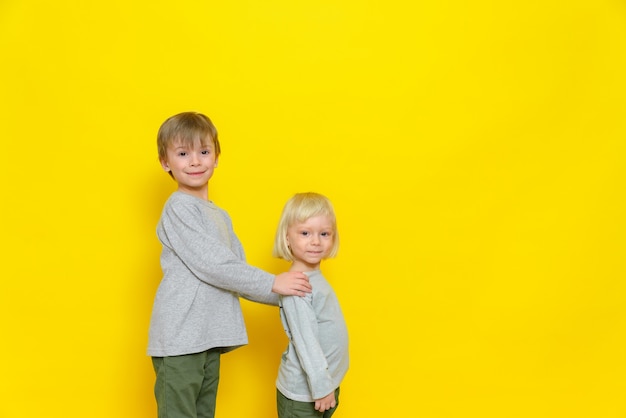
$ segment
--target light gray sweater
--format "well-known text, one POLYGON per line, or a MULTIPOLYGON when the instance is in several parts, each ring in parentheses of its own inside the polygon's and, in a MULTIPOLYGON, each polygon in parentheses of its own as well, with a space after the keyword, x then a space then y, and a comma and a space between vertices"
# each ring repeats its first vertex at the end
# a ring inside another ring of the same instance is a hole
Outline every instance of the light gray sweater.
POLYGON ((239 296, 255 301, 274 305, 278 305, 278 295, 272 293, 274 275, 246 264, 243 248, 233 229, 231 219, 225 211, 212 203, 182 192, 174 192, 165 204, 157 228, 157 235, 162 244, 161 263, 163 276, 155 297, 149 330, 148 355, 158 357, 197 353, 221 346, 225 352, 246 344, 248 340, 239 300, 239 296))
POLYGON ((280 296, 280 308, 281 319, 289 340, 289 344, 281 359, 276 384, 278 390, 287 398, 302 402, 311 402, 332 393, 340 384, 348 369, 349 361, 347 327, 335 292, 320 271, 307 272, 313 291, 304 297, 288 296, 280 296))

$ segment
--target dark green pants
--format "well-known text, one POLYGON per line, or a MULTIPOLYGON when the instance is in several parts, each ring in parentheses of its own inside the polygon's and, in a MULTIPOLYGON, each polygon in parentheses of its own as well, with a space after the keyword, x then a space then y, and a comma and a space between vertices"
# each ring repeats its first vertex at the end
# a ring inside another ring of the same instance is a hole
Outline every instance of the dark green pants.
POLYGON ((159 418, 214 418, 219 377, 220 361, 220 349, 212 349, 201 353, 168 357, 153 357, 152 361, 156 375, 155 392, 159 418))
POLYGON ((334 413, 339 405, 339 388, 335 390, 336 406, 324 412, 321 412, 314 409, 315 403, 313 402, 301 402, 292 400, 285 397, 281 392, 277 390, 277 402, 278 418, 330 418, 334 413))

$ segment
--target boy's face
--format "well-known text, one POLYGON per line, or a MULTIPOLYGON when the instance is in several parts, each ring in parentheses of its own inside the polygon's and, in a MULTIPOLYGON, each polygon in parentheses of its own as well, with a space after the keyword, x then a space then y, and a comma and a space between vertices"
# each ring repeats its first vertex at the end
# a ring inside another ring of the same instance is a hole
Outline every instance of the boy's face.
POLYGON ((187 145, 179 141, 170 143, 167 149, 166 157, 161 162, 163 168, 167 171, 171 173, 178 184, 178 190, 198 197, 203 199, 207 199, 208 187, 208 182, 217 166, 218 158, 215 151, 213 142, 208 138, 203 143, 197 141, 191 145, 187 145))

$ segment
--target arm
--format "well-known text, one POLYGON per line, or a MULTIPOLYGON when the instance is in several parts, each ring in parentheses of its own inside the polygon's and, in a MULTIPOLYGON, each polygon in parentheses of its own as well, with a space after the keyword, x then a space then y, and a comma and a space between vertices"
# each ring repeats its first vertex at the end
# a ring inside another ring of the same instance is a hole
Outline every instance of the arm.
MULTIPOLYGON (((306 375, 312 399, 321 400, 332 393, 333 397, 335 388, 328 370, 328 363, 319 341, 319 329, 316 315, 312 304, 313 300, 311 293, 301 297, 288 296, 281 298, 282 314, 288 329, 288 335, 297 355, 300 366, 306 375)), ((330 402, 325 402, 319 407, 327 407, 330 402)))
POLYGON ((272 287, 272 294, 269 299, 259 300, 257 298, 241 294, 242 297, 251 301, 265 303, 271 305, 278 306, 279 302, 279 295, 290 296, 305 296, 306 293, 310 293, 312 289, 307 276, 301 272, 285 272, 275 276, 272 287))
POLYGON ((301 273, 285 273, 275 277, 269 273, 248 264, 227 245, 223 230, 220 230, 218 223, 222 214, 216 212, 217 222, 209 222, 197 206, 189 204, 175 204, 166 207, 160 221, 159 236, 162 243, 172 251, 197 278, 213 286, 240 294, 245 297, 256 301, 277 304, 276 295, 271 292, 286 294, 299 294, 310 289, 307 277, 301 273))

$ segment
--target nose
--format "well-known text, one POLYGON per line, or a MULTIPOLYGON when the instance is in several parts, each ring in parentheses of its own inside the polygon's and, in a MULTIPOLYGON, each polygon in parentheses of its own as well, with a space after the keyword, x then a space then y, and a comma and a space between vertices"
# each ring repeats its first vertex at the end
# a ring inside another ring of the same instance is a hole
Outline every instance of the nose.
POLYGON ((200 160, 197 154, 195 153, 191 153, 190 164, 193 165, 198 165, 200 161, 200 160))

